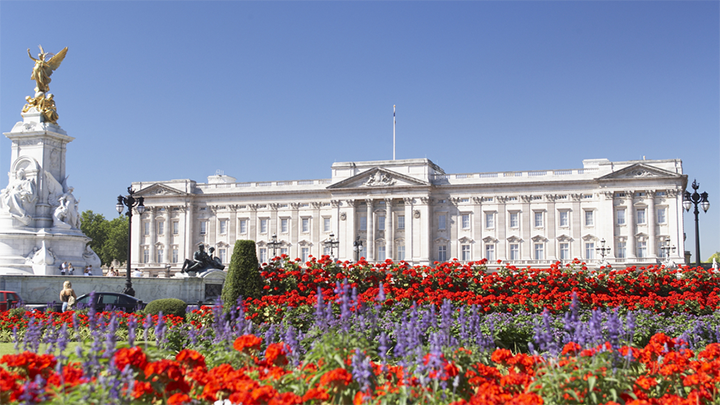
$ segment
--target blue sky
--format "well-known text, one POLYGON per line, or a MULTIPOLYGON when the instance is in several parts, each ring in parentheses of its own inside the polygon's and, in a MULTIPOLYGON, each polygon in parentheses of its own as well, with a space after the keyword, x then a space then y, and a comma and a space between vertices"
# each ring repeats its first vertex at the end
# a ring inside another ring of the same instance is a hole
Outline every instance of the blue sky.
MULTIPOLYGON (((57 1, 41 2, 1 1, 0 6, 0 129, 7 133, 19 119, 25 96, 32 94, 31 67, 26 48, 37 54, 39 44, 52 53, 69 46, 68 56, 53 76, 50 91, 55 94, 61 125, 75 140, 67 146, 67 171, 82 210, 90 209, 113 219, 116 198, 131 182, 190 178, 202 183, 219 169, 241 181, 329 178, 332 162, 392 159, 392 104, 397 104, 397 159, 428 157, 449 173, 578 168, 587 157, 620 160, 681 158, 687 175, 710 194, 711 210, 701 216, 702 257, 720 250, 720 54, 719 3, 715 1, 665 2, 614 1, 344 2, 57 1)), ((10 168, 10 141, 4 137, 0 141, 0 168, 10 168)), ((686 214, 687 250, 694 251, 694 219, 686 214)))

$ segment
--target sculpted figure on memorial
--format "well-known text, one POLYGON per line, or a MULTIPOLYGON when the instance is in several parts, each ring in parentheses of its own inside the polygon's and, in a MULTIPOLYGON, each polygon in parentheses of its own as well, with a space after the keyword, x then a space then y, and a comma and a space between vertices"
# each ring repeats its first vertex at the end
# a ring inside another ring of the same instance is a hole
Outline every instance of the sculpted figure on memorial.
POLYGON ((74 195, 71 193, 74 189, 73 187, 69 187, 67 191, 61 196, 61 205, 65 205, 66 209, 65 218, 65 222, 73 228, 80 229, 80 219, 79 215, 78 210, 79 201, 75 199, 74 195), (65 201, 62 201, 63 197, 65 201))
POLYGON ((40 111, 44 121, 50 123, 57 124, 58 116, 53 94, 47 93, 46 97, 41 97, 38 101, 36 97, 39 112, 40 111))
POLYGON ((29 215, 37 199, 34 181, 26 178, 24 169, 17 170, 16 179, 9 184, 8 187, 0 191, 0 208, 24 224, 28 225, 33 218, 29 215))
POLYGON ((71 229, 72 227, 67 221, 67 216, 68 210, 66 200, 64 196, 61 196, 59 199, 60 205, 54 210, 53 217, 53 226, 57 228, 64 229, 71 229))
POLYGON ((216 268, 221 270, 224 269, 224 265, 220 264, 218 259, 217 261, 205 252, 203 244, 200 244, 197 251, 193 254, 193 259, 186 259, 181 270, 181 273, 192 271, 198 271, 207 268, 216 268))
POLYGON ((36 92, 44 93, 49 91, 50 76, 52 75, 53 71, 57 69, 65 58, 68 48, 66 47, 56 54, 45 52, 40 45, 40 52, 37 59, 32 56, 28 48, 28 56, 36 63, 32 71, 31 80, 36 81, 36 92))

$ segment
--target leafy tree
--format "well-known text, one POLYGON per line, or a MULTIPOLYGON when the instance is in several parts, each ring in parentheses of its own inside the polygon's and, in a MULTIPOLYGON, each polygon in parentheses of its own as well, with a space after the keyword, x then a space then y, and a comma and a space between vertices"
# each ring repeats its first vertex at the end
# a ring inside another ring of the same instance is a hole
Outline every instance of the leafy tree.
POLYGON ((127 260, 127 249, 128 221, 126 216, 121 216, 110 221, 106 220, 102 214, 96 214, 90 210, 86 210, 81 215, 81 230, 84 234, 92 239, 89 245, 98 256, 103 264, 110 264, 114 259, 121 263, 127 260))
POLYGON ((707 261, 704 262, 708 263, 712 263, 713 262, 713 258, 715 258, 718 263, 720 263, 720 252, 716 252, 711 256, 709 257, 707 261))
POLYGON ((122 215, 108 222, 108 231, 106 239, 102 249, 103 256, 101 258, 102 262, 108 264, 115 260, 121 263, 127 261, 128 243, 128 220, 126 216, 122 215))
POLYGON ((90 246, 100 258, 105 263, 101 254, 104 245, 107 238, 108 230, 108 222, 102 214, 96 214, 91 210, 87 210, 81 213, 81 222, 80 229, 85 235, 92 239, 89 243, 90 246))
POLYGON ((234 247, 228 272, 223 288, 221 296, 224 304, 224 310, 227 314, 235 304, 240 296, 244 298, 260 298, 262 294, 264 283, 259 271, 259 264, 256 253, 256 245, 254 241, 250 240, 237 240, 234 247))

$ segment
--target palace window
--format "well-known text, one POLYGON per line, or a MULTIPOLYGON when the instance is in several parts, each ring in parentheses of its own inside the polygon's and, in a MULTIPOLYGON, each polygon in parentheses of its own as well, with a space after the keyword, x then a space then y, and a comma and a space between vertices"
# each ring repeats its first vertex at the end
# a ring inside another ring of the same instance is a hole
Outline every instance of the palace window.
POLYGON ((636 214, 637 214, 636 218, 637 220, 637 224, 645 224, 646 222, 646 211, 643 207, 642 209, 637 209, 636 214))
POLYGON ((586 210, 585 213, 585 226, 594 226, 594 211, 590 210, 586 210))
POLYGON ((570 244, 566 242, 564 242, 559 244, 560 252, 560 260, 570 260, 570 244))
POLYGON ((519 260, 520 258, 519 245, 518 243, 513 243, 511 244, 510 245, 510 260, 519 260))
POLYGON ((164 221, 158 221, 157 224, 157 234, 160 235, 164 235, 164 221))
POLYGON ((586 242, 585 245, 585 257, 587 260, 591 260, 595 259, 595 247, 594 242, 586 242))
MULTIPOLYGON (((471 260, 470 244, 463 244, 461 247, 461 260, 466 262, 471 260)), ((493 246, 493 256, 494 254, 494 245, 487 245, 487 247, 492 246, 493 246)))
POLYGON ((494 213, 486 213, 485 216, 485 221, 486 227, 487 229, 491 229, 495 227, 495 223, 494 218, 495 220, 494 213))
POLYGON ((265 248, 260 248, 259 251, 259 259, 260 263, 266 263, 267 261, 267 249, 265 248))
POLYGON ((486 258, 488 262, 494 261, 496 260, 495 249, 496 245, 494 244, 486 244, 485 247, 485 258, 486 258))
POLYGON ((386 248, 384 245, 380 245, 377 250, 378 254, 378 258, 376 259, 379 261, 384 261, 386 258, 386 248))
POLYGON ((470 214, 462 214, 461 218, 462 226, 463 229, 470 229, 470 214))
POLYGON ((386 217, 382 215, 379 215, 378 218, 378 230, 383 231, 385 230, 385 221, 386 217))
POLYGON ((260 233, 267 233, 268 229, 268 219, 262 218, 264 219, 260 219, 260 233))
POLYGON ((398 224, 397 229, 400 230, 404 230, 405 228, 405 216, 403 215, 401 215, 397 217, 398 224))
POLYGON ((359 216, 360 222, 359 227, 361 231, 366 231, 367 229, 367 217, 365 216, 361 216, 360 218, 359 216))
POLYGON ((331 230, 331 218, 327 217, 324 217, 323 220, 323 231, 326 232, 330 232, 331 230))
POLYGON ((222 249, 218 249, 218 256, 222 264, 223 263, 227 263, 227 250, 224 248, 220 248, 222 249))
POLYGON ((143 258, 142 262, 146 264, 149 263, 150 257, 149 247, 144 247, 143 250, 143 258))
POLYGON ((179 233, 179 221, 173 221, 172 224, 172 231, 173 235, 178 235, 179 233))
POLYGON ((535 245, 534 243, 534 259, 537 260, 544 260, 544 244, 540 243, 536 243, 535 245))
POLYGON ((616 254, 617 258, 622 258, 622 259, 626 258, 626 242, 624 241, 618 241, 617 244, 616 254))
POLYGON ((564 210, 566 211, 560 211, 559 214, 559 226, 562 227, 568 227, 569 225, 569 211, 564 210))
POLYGON ((248 221, 245 219, 241 219, 239 223, 240 227, 239 233, 242 234, 246 234, 247 232, 247 225, 248 221))
POLYGON ((201 221, 200 224, 200 235, 206 235, 207 233, 207 226, 208 222, 206 221, 201 221))
POLYGON ((446 262, 447 260, 447 246, 443 245, 438 247, 438 261, 441 262, 446 262))
POLYGON ((534 212, 534 227, 539 228, 543 227, 543 212, 534 212))
POLYGON ((645 241, 638 241, 637 246, 637 255, 639 258, 643 258, 647 257, 647 242, 645 241))
POLYGON ((663 207, 657 209, 657 222, 660 224, 665 224, 667 219, 666 216, 667 209, 663 207))
POLYGON ((289 222, 288 218, 282 218, 281 221, 281 233, 287 233, 289 228, 289 222))
POLYGON ((405 247, 404 245, 400 245, 396 247, 397 252, 396 259, 399 261, 405 260, 405 247))
POLYGON ((302 223, 302 232, 304 233, 308 233, 310 224, 309 225, 310 219, 311 218, 302 218, 301 225, 302 223))
POLYGON ((305 247, 301 248, 301 259, 303 263, 307 262, 309 257, 309 248, 305 247))
POLYGON ((228 220, 226 219, 221 219, 219 223, 219 232, 222 236, 223 235, 227 234, 227 228, 228 220))
POLYGON ((156 263, 163 263, 164 261, 163 254, 164 256, 164 250, 162 246, 159 246, 156 251, 156 263))
POLYGON ((143 233, 146 237, 147 236, 150 234, 150 222, 146 222, 148 221, 144 222, 143 223, 143 233))
POLYGON ((512 212, 511 211, 509 220, 511 229, 512 228, 518 228, 519 226, 519 212, 512 212))
POLYGON ((179 252, 177 247, 175 245, 172 249, 172 263, 178 263, 179 257, 179 252))
POLYGON ((446 215, 443 214, 438 216, 438 229, 441 230, 445 230, 446 228, 446 215))
POLYGON ((620 225, 625 225, 626 221, 625 216, 625 210, 624 208, 622 209, 618 209, 616 212, 617 224, 620 225))

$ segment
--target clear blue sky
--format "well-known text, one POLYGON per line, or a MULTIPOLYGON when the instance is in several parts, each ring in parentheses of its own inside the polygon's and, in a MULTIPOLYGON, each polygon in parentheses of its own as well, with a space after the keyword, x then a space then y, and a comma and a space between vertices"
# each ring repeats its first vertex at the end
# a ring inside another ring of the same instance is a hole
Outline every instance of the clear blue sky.
MULTIPOLYGON (((691 181, 696 178, 710 195, 711 211, 701 215, 702 257, 720 250, 720 57, 719 5, 718 1, 380 2, 209 2, 191 1, 41 2, 1 1, 0 6, 0 129, 7 133, 19 119, 25 96, 32 95, 31 67, 26 48, 37 54, 39 44, 52 53, 69 46, 68 56, 53 76, 50 91, 56 95, 60 125, 76 140, 69 144, 67 170, 83 211, 89 209, 114 218, 116 198, 131 182, 190 178, 202 183, 219 169, 241 181, 329 178, 332 162, 392 159, 392 104, 397 104, 397 159, 427 157, 451 173, 578 168, 585 157, 619 160, 681 158, 691 181)), ((10 141, 3 137, 0 143, 0 169, 10 170, 10 141)), ((692 214, 686 214, 687 250, 694 250, 694 224, 692 214)))

